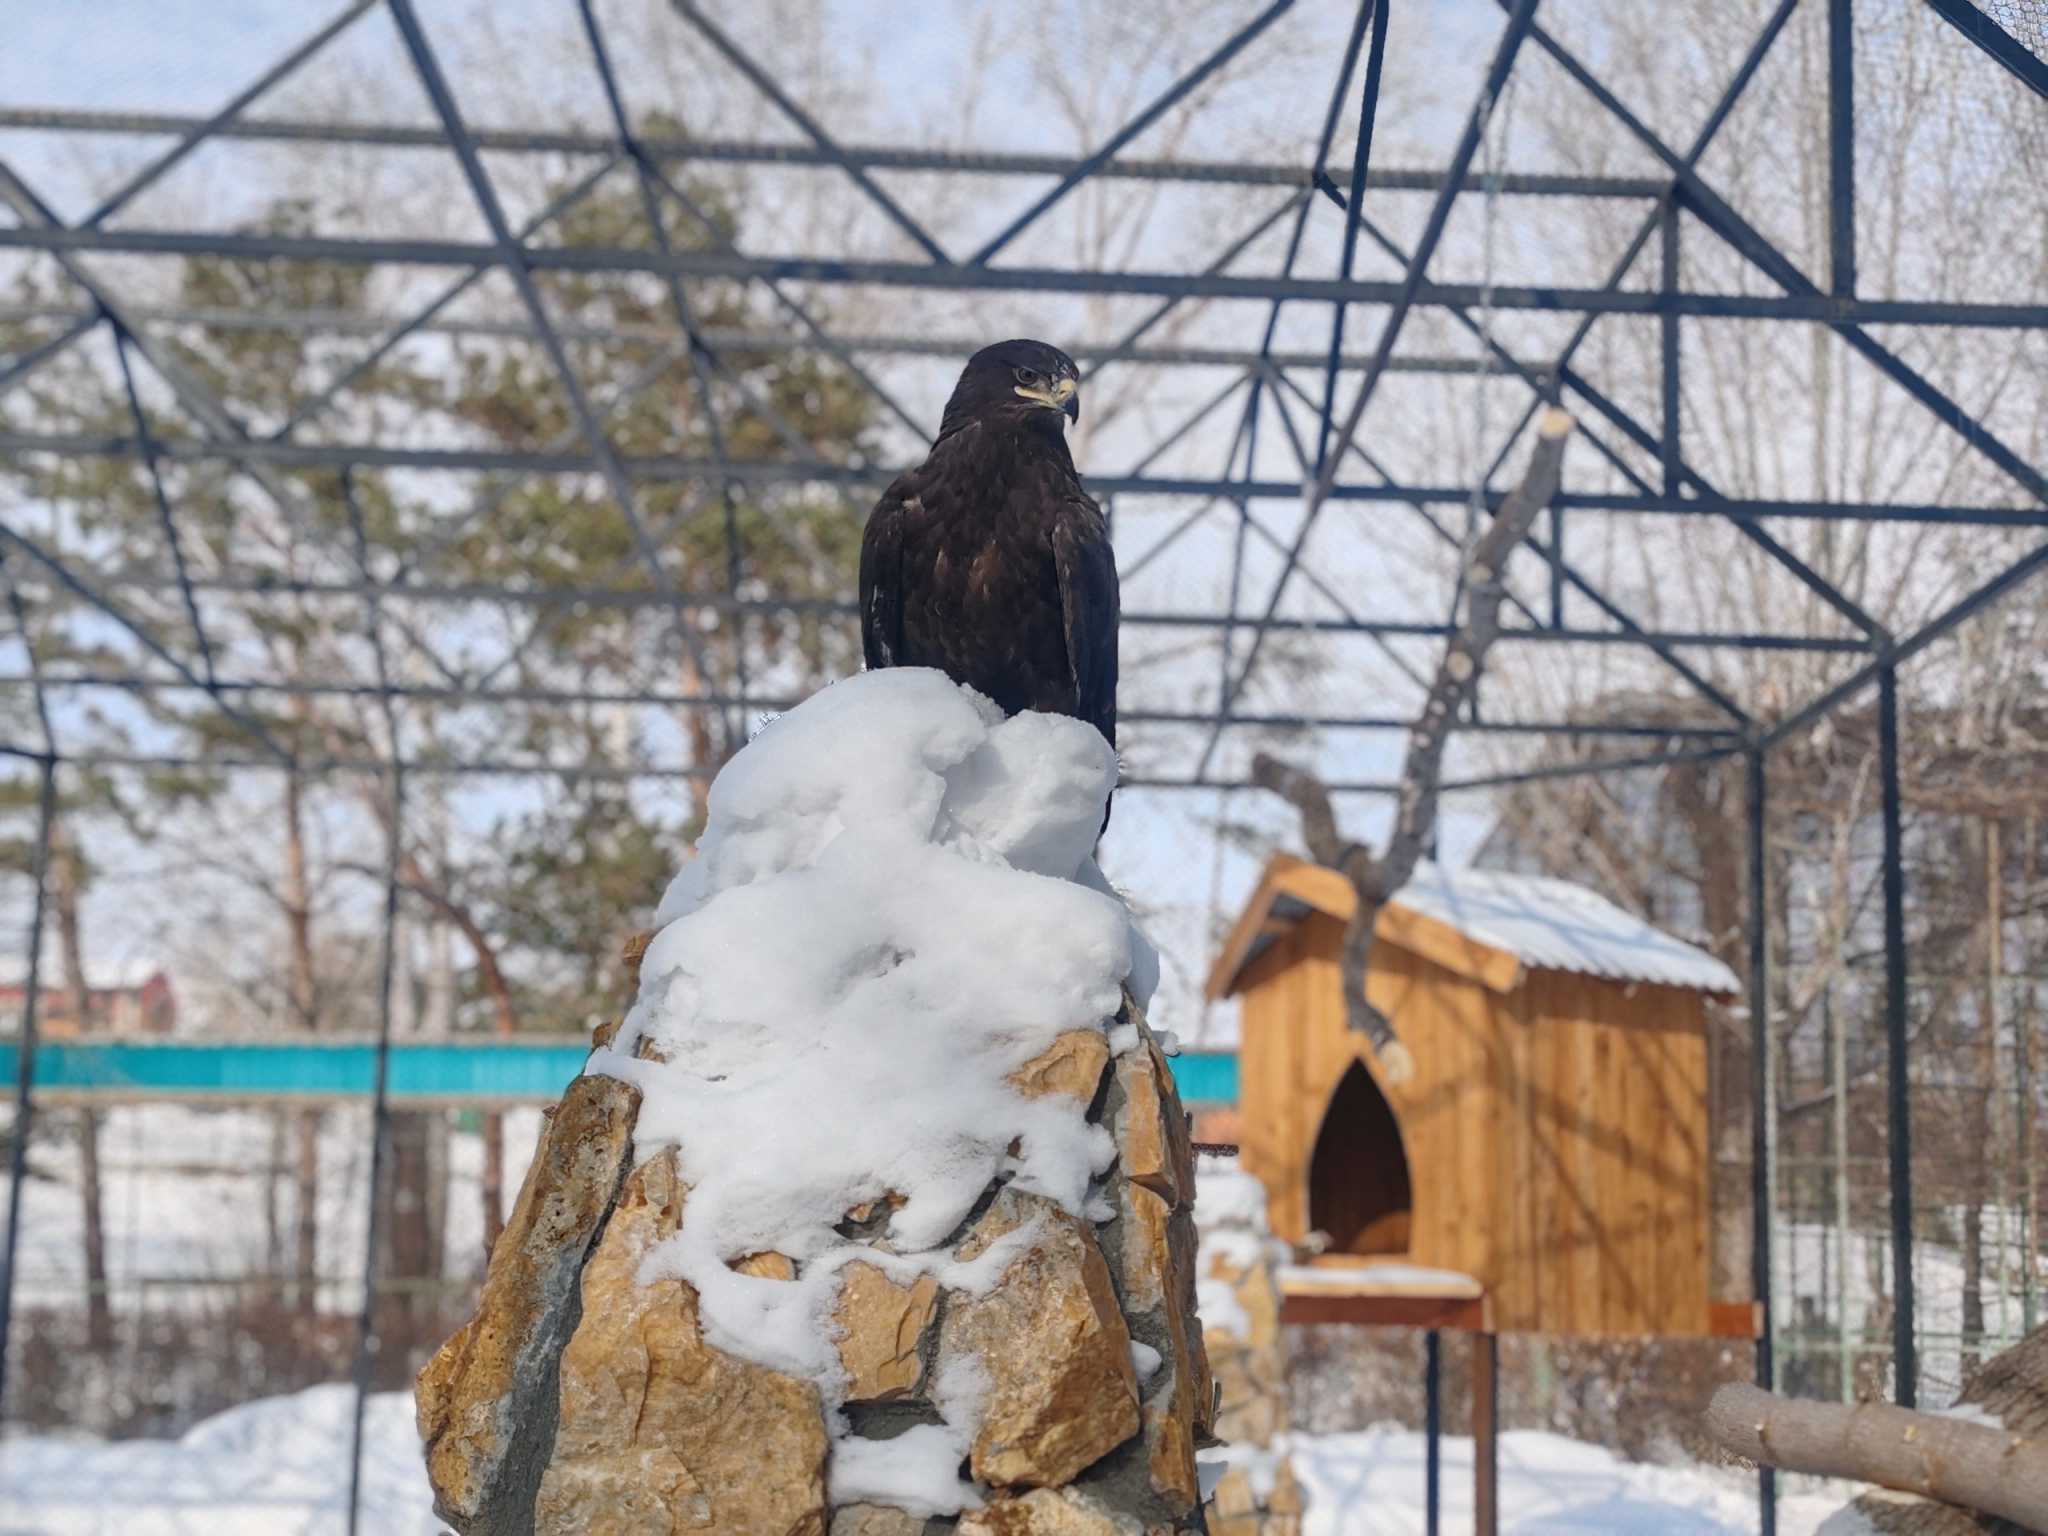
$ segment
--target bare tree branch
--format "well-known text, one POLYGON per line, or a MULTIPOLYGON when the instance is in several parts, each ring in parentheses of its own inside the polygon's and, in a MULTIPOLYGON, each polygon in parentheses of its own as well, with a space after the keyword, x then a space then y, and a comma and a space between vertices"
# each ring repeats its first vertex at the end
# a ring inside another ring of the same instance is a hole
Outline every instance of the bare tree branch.
POLYGON ((1253 761, 1252 781, 1287 800, 1301 816, 1304 842, 1315 861, 1346 876, 1358 897, 1340 948, 1340 972, 1349 1026, 1367 1036, 1389 1082, 1400 1083, 1412 1075, 1413 1061, 1383 1015, 1365 997, 1365 980, 1379 910, 1411 877, 1433 834, 1439 805, 1444 751, 1459 719, 1473 697, 1490 648, 1499 635, 1506 562, 1558 490, 1565 447, 1575 423, 1567 412, 1553 406, 1540 415, 1536 445, 1526 472, 1476 542, 1463 573, 1465 616, 1448 640, 1404 760, 1395 825, 1384 856, 1376 858, 1363 845, 1342 839, 1326 787, 1313 774, 1260 752, 1253 761))

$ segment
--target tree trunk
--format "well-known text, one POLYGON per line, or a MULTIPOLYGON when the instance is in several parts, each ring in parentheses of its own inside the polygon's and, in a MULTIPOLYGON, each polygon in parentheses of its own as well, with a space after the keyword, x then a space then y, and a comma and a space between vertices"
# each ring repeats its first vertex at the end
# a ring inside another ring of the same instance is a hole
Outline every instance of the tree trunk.
POLYGON ((317 1310, 317 1298, 319 1133, 322 1113, 314 1108, 297 1111, 296 1234, 293 1272, 295 1280, 294 1305, 301 1314, 310 1316, 317 1310))
POLYGON ((311 897, 304 832, 303 782, 298 772, 289 769, 284 773, 284 903, 288 937, 288 1006, 293 1026, 309 1032, 318 1027, 319 998, 314 964, 310 917, 311 897))
MULTIPOLYGON (((309 1033, 318 1029, 320 1003, 314 964, 310 916, 311 900, 304 827, 303 781, 296 770, 287 770, 283 775, 284 865, 284 903, 287 929, 288 1007, 292 1027, 309 1033)), ((294 1302, 297 1311, 310 1317, 317 1309, 318 1210, 320 1110, 306 1109, 297 1113, 296 1234, 293 1272, 296 1283, 294 1302)))
MULTIPOLYGON (((458 929, 475 954, 479 979, 491 1004, 493 1035, 509 1038, 517 1032, 517 1017, 512 993, 490 938, 468 906, 456 899, 443 880, 429 880, 416 854, 408 850, 401 856, 400 875, 408 889, 425 900, 439 915, 458 929)), ((492 1108, 482 1115, 483 1165, 480 1194, 482 1207, 485 1257, 489 1256, 504 1228, 503 1197, 504 1170, 502 1113, 492 1108)))
MULTIPOLYGON (((65 1008, 73 1028, 82 1036, 91 1030, 90 992, 84 972, 80 904, 84 875, 82 855, 66 824, 60 819, 53 828, 50 865, 52 905, 58 928, 63 963, 65 1008)), ((94 1351, 106 1351, 113 1338, 107 1282, 97 1111, 89 1107, 77 1111, 83 1227, 83 1240, 89 1343, 94 1351)))

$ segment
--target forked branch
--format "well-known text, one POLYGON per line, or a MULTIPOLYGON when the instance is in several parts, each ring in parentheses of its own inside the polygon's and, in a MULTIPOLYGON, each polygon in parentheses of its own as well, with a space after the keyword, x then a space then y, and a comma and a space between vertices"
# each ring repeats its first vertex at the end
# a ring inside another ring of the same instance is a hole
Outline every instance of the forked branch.
POLYGON ((1575 423, 1567 412, 1552 406, 1540 415, 1536 445, 1526 473, 1473 545, 1463 573, 1464 615, 1448 640, 1419 719, 1411 732, 1398 793, 1395 825, 1383 856, 1341 836, 1326 787, 1311 773, 1262 753, 1252 763, 1252 781, 1286 799, 1301 815, 1304 841, 1315 861, 1346 876, 1358 897, 1341 945, 1340 968, 1349 1025, 1367 1036, 1388 1080, 1398 1083, 1410 1076, 1413 1062, 1385 1018, 1365 998, 1367 964, 1379 910, 1410 878, 1433 835, 1440 796, 1443 756, 1451 734, 1474 694, 1490 648, 1499 635, 1506 562, 1558 490, 1565 445, 1575 423))

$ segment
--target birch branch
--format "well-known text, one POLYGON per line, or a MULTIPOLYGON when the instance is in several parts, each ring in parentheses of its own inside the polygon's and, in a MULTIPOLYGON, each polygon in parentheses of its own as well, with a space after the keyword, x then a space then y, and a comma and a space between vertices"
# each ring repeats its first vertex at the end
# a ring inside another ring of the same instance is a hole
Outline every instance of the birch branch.
POLYGON ((1789 1399, 1737 1382, 1719 1388, 1706 1413, 1707 1430, 1720 1445, 1744 1457, 1788 1471, 1861 1480, 2010 1520, 2032 1530, 2048 1530, 2048 1441, 1969 1420, 1926 1414, 1877 1402, 1853 1406, 1789 1399))
POLYGON ((1475 691, 1490 648, 1499 635, 1506 562, 1559 489, 1565 444, 1575 424, 1567 412, 1552 406, 1540 415, 1536 445, 1526 472, 1477 541, 1463 573, 1464 616, 1447 643, 1405 757, 1394 829, 1383 857, 1341 837, 1326 788, 1314 775, 1262 753, 1253 761, 1252 781, 1288 800, 1301 816, 1304 840, 1315 861, 1344 874, 1358 896, 1340 949, 1340 975, 1349 1027, 1366 1035, 1389 1082, 1399 1084, 1413 1073, 1412 1059, 1386 1019, 1365 997, 1365 983, 1376 922, 1381 907, 1410 879, 1434 831, 1441 789, 1442 763, 1448 740, 1475 691))

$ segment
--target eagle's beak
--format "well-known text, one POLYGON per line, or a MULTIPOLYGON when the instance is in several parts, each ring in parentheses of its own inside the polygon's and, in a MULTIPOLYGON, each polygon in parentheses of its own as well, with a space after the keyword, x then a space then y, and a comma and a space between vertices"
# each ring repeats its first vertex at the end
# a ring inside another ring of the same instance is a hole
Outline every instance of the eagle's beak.
POLYGON ((1015 394, 1059 411, 1071 421, 1079 422, 1078 384, 1071 378, 1057 378, 1040 387, 1016 386, 1015 394))

